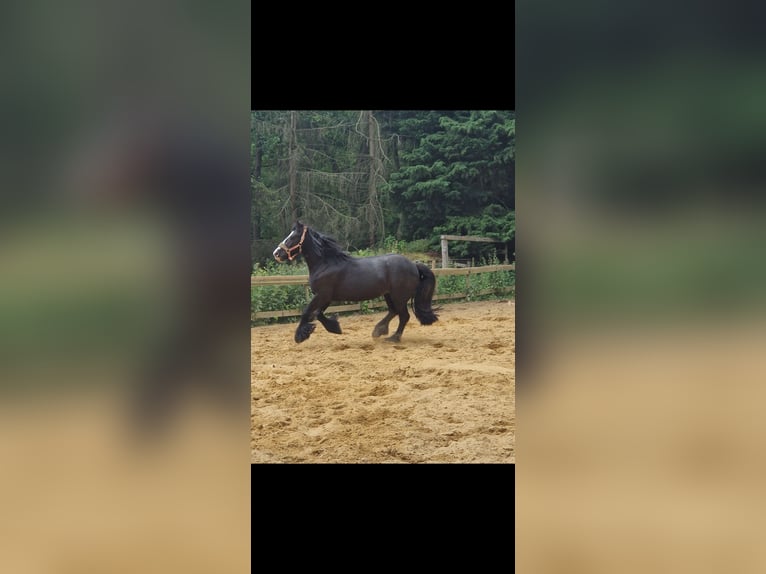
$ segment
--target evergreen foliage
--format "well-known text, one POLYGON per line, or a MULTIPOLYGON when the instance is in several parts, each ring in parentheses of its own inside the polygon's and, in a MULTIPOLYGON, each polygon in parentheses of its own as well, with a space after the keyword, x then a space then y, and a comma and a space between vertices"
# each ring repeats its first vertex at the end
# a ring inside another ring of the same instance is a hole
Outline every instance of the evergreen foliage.
POLYGON ((502 240, 504 244, 456 244, 456 256, 489 256, 498 248, 512 257, 515 226, 514 173, 515 151, 515 112, 491 110, 453 111, 252 111, 251 119, 252 261, 264 263, 297 216, 337 238, 348 250, 380 248, 390 241, 427 241, 431 249, 437 250, 439 233, 482 235, 502 240))

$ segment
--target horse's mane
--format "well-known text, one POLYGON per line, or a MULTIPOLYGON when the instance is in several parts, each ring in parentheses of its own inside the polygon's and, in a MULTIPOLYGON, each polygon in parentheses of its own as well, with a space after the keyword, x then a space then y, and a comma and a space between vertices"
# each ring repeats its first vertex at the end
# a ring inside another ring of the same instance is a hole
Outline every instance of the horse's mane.
POLYGON ((341 245, 332 237, 321 233, 309 227, 309 233, 311 236, 314 250, 317 256, 322 259, 329 260, 343 261, 352 259, 351 255, 343 249, 341 245))

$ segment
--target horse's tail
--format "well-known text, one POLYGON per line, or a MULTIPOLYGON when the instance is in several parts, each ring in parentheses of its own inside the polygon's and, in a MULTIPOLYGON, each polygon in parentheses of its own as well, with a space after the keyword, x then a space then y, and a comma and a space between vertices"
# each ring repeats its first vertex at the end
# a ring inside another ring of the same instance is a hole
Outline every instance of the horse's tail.
POLYGON ((431 303, 432 297, 435 289, 436 279, 434 274, 429 267, 421 263, 416 263, 420 279, 412 304, 413 311, 419 322, 423 325, 428 325, 432 324, 438 320, 438 316, 432 308, 431 303))

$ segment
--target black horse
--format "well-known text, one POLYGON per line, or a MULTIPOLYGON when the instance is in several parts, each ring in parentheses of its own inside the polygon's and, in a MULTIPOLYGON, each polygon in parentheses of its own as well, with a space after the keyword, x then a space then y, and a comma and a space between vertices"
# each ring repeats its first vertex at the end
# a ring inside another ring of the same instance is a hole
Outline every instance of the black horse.
POLYGON ((334 239, 320 233, 297 220, 289 234, 274 251, 273 255, 277 261, 294 260, 300 253, 305 257, 309 270, 309 283, 314 296, 303 312, 295 334, 296 343, 306 341, 315 329, 314 317, 331 333, 342 334, 337 316, 327 317, 323 313, 333 301, 362 301, 384 296, 388 307, 388 313, 375 327, 372 334, 375 338, 388 334, 388 324, 395 315, 399 315, 399 324, 395 333, 386 341, 399 342, 403 331, 410 317, 407 307, 408 300, 413 299, 412 308, 419 322, 424 325, 430 325, 439 319, 430 305, 436 283, 434 274, 426 265, 414 262, 401 255, 395 254, 357 258, 344 251, 334 239))

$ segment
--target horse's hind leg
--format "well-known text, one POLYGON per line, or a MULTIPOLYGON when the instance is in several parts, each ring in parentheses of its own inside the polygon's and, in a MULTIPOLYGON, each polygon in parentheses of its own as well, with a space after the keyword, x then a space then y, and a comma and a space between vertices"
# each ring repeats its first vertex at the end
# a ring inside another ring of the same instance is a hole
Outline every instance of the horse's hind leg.
POLYGON ((405 327, 410 318, 409 312, 407 308, 407 300, 402 301, 397 301, 395 305, 399 316, 399 324, 395 333, 391 336, 385 339, 385 341, 392 342, 399 342, 405 327))
POLYGON ((392 299, 388 293, 384 295, 388 308, 388 313, 383 319, 376 324, 372 334, 373 338, 377 338, 383 335, 389 334, 389 324, 391 320, 397 313, 392 299))
POLYGON ((325 316, 324 312, 329 305, 330 304, 326 305, 318 312, 317 318, 327 331, 333 333, 338 334, 342 334, 341 328, 337 319, 337 314, 335 314, 330 317, 325 316))

